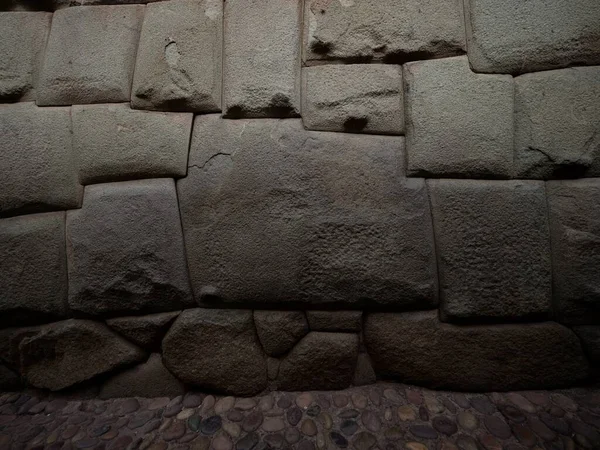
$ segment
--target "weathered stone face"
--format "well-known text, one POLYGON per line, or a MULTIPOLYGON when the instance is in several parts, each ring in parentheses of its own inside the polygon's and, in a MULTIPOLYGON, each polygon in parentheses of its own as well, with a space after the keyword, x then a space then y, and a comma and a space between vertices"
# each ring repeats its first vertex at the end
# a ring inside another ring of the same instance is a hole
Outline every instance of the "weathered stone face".
POLYGON ((254 321, 259 339, 266 354, 270 356, 279 356, 287 352, 304 336, 309 332, 308 325, 304 312, 299 311, 254 311, 254 321))
POLYGON ((114 318, 106 321, 107 325, 115 331, 133 343, 147 350, 159 350, 162 339, 172 323, 180 313, 180 311, 172 312, 160 313, 142 316, 134 316, 114 318))

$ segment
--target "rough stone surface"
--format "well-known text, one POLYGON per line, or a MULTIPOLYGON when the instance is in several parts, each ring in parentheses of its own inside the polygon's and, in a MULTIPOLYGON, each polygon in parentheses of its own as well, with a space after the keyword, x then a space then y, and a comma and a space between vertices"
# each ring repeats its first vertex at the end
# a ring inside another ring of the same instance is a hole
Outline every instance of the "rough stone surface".
POLYGON ((69 305, 71 309, 89 314, 126 314, 177 310, 193 304, 185 262, 183 242, 174 182, 169 179, 156 179, 103 184, 86 186, 82 209, 67 212, 67 250, 69 269, 69 305))
POLYGON ((357 359, 355 371, 353 381, 353 386, 359 386, 372 384, 377 381, 375 372, 372 366, 370 358, 367 353, 359 353, 357 359))
POLYGON ((429 308, 438 304, 430 213, 423 179, 403 179, 403 141, 402 137, 374 136, 304 131, 300 120, 223 120, 214 115, 196 117, 187 178, 177 181, 189 266, 196 298, 206 302, 215 301, 269 304, 351 305, 385 305, 406 308, 429 308))
POLYGON ((372 64, 357 64, 353 65, 331 65, 308 67, 302 68, 302 111, 303 123, 307 129, 346 132, 358 132, 384 134, 402 134, 404 130, 404 106, 401 67, 397 66, 372 64))
POLYGON ((186 175, 189 140, 193 118, 192 114, 138 111, 131 109, 125 104, 111 104, 107 105, 75 105, 72 110, 74 149, 78 157, 79 167, 79 179, 82 184, 88 184, 139 178, 181 177, 186 175))
POLYGON ((548 317, 550 311, 551 295, 551 269, 550 244, 545 191, 543 182, 523 181, 428 180, 430 192, 439 263, 439 271, 441 290, 441 318, 446 321, 481 320, 489 319, 506 321, 548 317))
POLYGON ((350 62, 382 61, 387 63, 400 64, 410 60, 436 58, 457 55, 465 51, 462 2, 447 0, 432 2, 424 2, 412 0, 349 1, 313 0, 305 0, 304 15, 304 51, 303 58, 308 61, 340 59, 350 62))
POLYGON ((572 384, 587 377, 589 373, 589 367, 577 336, 567 328, 552 322, 533 323, 525 325, 511 324, 481 326, 456 326, 439 322, 436 311, 410 313, 375 313, 367 315, 365 326, 365 343, 378 375, 393 376, 410 383, 417 383, 435 388, 478 391, 483 390, 501 391, 510 389, 551 388, 572 384))
POLYGON ((306 318, 304 312, 300 311, 254 311, 254 321, 259 339, 266 354, 270 356, 279 356, 287 352, 303 337, 307 334, 309 330, 306 318))
POLYGON ((289 117, 298 116, 300 112, 300 86, 301 82, 300 55, 300 26, 302 1, 258 0, 227 0, 224 9, 224 54, 223 73, 224 87, 223 93, 224 113, 229 117, 289 117))
POLYGON ((597 29, 600 18, 600 3, 592 0, 575 0, 567 2, 560 0, 533 0, 524 2, 520 0, 511 0, 500 2, 493 0, 467 0, 465 4, 467 37, 470 63, 477 72, 523 73, 584 64, 589 65, 600 64, 600 34, 597 29))
POLYGON ((600 66, 598 67, 581 67, 526 74, 515 78, 515 177, 524 178, 574 178, 600 176, 600 66))
POLYGON ((118 6, 84 6, 57 11, 53 16, 51 30, 46 51, 45 60, 37 92, 37 105, 61 105, 95 103, 125 102, 129 101, 137 48, 144 8, 140 5, 120 5, 118 6))
POLYGON ((589 359, 594 367, 600 367, 600 326, 575 326, 573 329, 580 339, 583 347, 589 359))
POLYGON ((73 208, 79 207, 81 190, 77 180, 76 166, 72 151, 70 112, 69 108, 39 108, 30 102, 10 105, 0 105, 0 184, 0 216, 73 208))
POLYGON ((163 341, 163 357, 165 364, 178 378, 187 383, 236 395, 251 395, 259 392, 267 386, 267 371, 266 360, 256 336, 252 318, 252 311, 246 310, 189 309, 182 312, 169 331, 163 341))
POLYGON ((219 0, 161 2, 147 6, 138 49, 136 66, 132 89, 132 104, 133 108, 183 111, 212 112, 221 110, 221 90, 223 1, 219 0))
POLYGON ((133 343, 147 350, 159 350, 162 339, 169 328, 180 312, 174 312, 160 313, 142 316, 132 316, 116 318, 107 320, 107 325, 133 343))
POLYGON ((362 311, 306 311, 309 326, 312 331, 360 331, 362 324, 362 311))
POLYGON ((508 178, 512 172, 514 83, 510 75, 484 75, 471 72, 466 56, 445 59, 415 62, 404 65, 403 74, 406 92, 406 142, 408 158, 408 174, 415 176, 461 178, 508 178))

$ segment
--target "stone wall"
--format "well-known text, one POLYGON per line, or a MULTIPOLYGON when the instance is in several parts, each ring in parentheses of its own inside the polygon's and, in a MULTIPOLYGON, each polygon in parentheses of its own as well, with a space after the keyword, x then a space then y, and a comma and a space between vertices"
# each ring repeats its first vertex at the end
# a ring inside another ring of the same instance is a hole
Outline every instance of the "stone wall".
POLYGON ((52 390, 98 389, 101 397, 174 395, 190 387, 248 396, 266 390, 336 389, 390 378, 436 388, 487 390, 550 388, 586 382, 600 363, 600 177, 600 99, 600 3, 594 0, 377 0, 175 0, 159 2, 127 0, 3 1, 0 21, 0 389, 28 386, 52 390))

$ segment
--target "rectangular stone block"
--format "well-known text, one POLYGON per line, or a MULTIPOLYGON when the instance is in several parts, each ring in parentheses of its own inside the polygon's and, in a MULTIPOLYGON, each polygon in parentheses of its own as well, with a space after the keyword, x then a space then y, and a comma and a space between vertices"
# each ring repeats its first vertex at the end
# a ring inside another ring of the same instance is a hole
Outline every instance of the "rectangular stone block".
POLYGON ((428 180, 432 207, 441 290, 441 316, 444 321, 456 322, 489 320, 504 321, 535 319, 548 317, 551 309, 551 264, 549 231, 544 183, 535 181, 428 180))
POLYGON ((404 110, 401 68, 399 66, 370 64, 357 64, 353 65, 326 65, 303 68, 302 111, 303 123, 307 129, 315 130, 385 134, 402 134, 404 130, 404 110))
POLYGON ((409 63, 403 66, 406 104, 406 122, 408 173, 414 176, 460 178, 508 178, 512 172, 514 85, 512 77, 508 75, 483 75, 472 72, 466 56, 409 63))
POLYGON ((600 176, 600 66, 595 67, 580 67, 527 74, 515 78, 515 178, 570 178, 600 176))
POLYGON ((138 49, 131 101, 133 108, 180 111, 213 112, 221 110, 222 46, 223 0, 175 0, 153 4, 147 6, 138 49))
POLYGON ((225 115, 232 118, 245 117, 294 117, 300 114, 300 31, 302 3, 298 0, 289 1, 273 0, 228 0, 225 4, 224 15, 224 85, 223 98, 225 115))
POLYGON ((79 162, 79 179, 82 184, 87 184, 136 178, 182 177, 186 174, 189 141, 193 117, 192 113, 169 113, 131 110, 127 104, 102 104, 100 105, 74 105, 72 111, 74 146, 79 162))
POLYGON ((145 6, 141 5, 118 5, 116 6, 84 6, 59 10, 53 16, 52 25, 38 90, 37 105, 62 105, 96 103, 129 102, 139 35, 145 6))

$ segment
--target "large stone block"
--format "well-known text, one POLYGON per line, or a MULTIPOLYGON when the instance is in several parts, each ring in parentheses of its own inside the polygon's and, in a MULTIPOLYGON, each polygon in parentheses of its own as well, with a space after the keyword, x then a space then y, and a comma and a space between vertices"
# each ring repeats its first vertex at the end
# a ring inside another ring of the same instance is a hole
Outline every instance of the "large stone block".
POLYGON ((458 326, 440 323, 435 311, 401 314, 377 313, 367 315, 365 326, 365 342, 377 373, 383 376, 392 376, 404 382, 428 386, 434 388, 473 391, 494 391, 536 389, 547 389, 570 385, 586 378, 589 374, 589 366, 578 339, 572 331, 565 327, 553 322, 480 326, 458 326))
POLYGON ((288 352, 303 337, 307 334, 309 330, 307 320, 303 311, 257 311, 254 312, 254 321, 259 339, 266 354, 270 356, 279 356, 288 352))
POLYGON ((362 311, 307 311, 306 313, 310 329, 314 331, 360 331, 362 326, 362 311))
POLYGON ((597 368, 600 368, 600 326, 597 325, 593 326, 587 326, 576 326, 572 328, 580 339, 583 347, 592 365, 597 368))
POLYGON ((19 101, 29 101, 35 99, 35 89, 41 67, 52 15, 47 13, 12 12, 14 13, 0 13, 0 102, 19 101))
POLYGON ((404 130, 404 107, 401 68, 397 66, 370 64, 357 64, 353 65, 328 65, 302 68, 303 83, 302 116, 305 127, 314 130, 356 132, 386 134, 401 134, 404 130))
POLYGON ((251 310, 188 309, 182 312, 169 331, 163 341, 163 359, 167 368, 181 380, 192 385, 240 396, 257 394, 265 388, 267 383, 267 369, 266 358, 256 337, 251 310))
POLYGON ((315 60, 335 60, 339 59, 352 62, 382 61, 388 63, 401 64, 407 61, 451 56, 463 53, 465 49, 462 2, 454 0, 426 1, 410 0, 381 0, 375 1, 355 0, 305 0, 304 11, 304 49, 303 58, 308 61, 315 60))
POLYGON ((170 113, 131 110, 127 104, 104 104, 102 105, 77 105, 72 107, 73 134, 74 148, 79 160, 79 179, 82 184, 87 184, 136 178, 179 177, 185 176, 187 169, 188 148, 193 118, 192 113, 170 113))
POLYGON ((287 117, 298 116, 300 112, 300 86, 301 82, 300 55, 300 26, 302 5, 300 1, 260 0, 229 0, 225 2, 224 19, 224 73, 223 110, 228 117, 287 117))
POLYGON ((81 188, 77 181, 76 165, 72 150, 70 108, 39 108, 30 102, 10 105, 0 105, 0 188, 0 217, 25 213, 49 211, 59 209, 77 208, 80 204, 81 188))
POLYGON ((193 304, 185 262, 183 241, 174 182, 170 179, 155 179, 93 185, 86 187, 82 209, 67 212, 67 247, 69 278, 69 306, 74 310, 88 314, 99 315, 134 314, 178 310, 193 304))
POLYGON ((182 111, 211 112, 220 111, 221 106, 222 50, 222 24, 223 4, 222 0, 177 0, 147 5, 138 49, 136 66, 132 90, 132 108, 182 111))
POLYGON ((554 310, 558 321, 569 324, 600 324, 600 178, 569 181, 551 181, 546 184, 548 199, 552 245, 554 310))
POLYGON ((404 66, 404 73, 406 105, 406 125, 408 164, 408 172, 412 175, 430 177, 473 178, 508 178, 512 170, 513 144, 513 109, 514 82, 510 75, 482 75, 471 72, 466 56, 451 58, 409 63, 404 66))
POLYGON ((515 78, 515 176, 521 178, 572 178, 600 176, 600 66, 596 67, 581 67, 527 74, 515 78))
POLYGON ((106 321, 107 325, 125 338, 144 349, 149 350, 159 350, 163 338, 171 325, 180 313, 179 310, 174 312, 160 313, 141 316, 131 316, 114 318, 106 321))
POLYGON ((548 317, 551 307, 551 264, 549 231, 544 183, 534 181, 427 180, 430 191, 440 278, 441 316, 444 321, 487 320, 519 320, 548 317))
POLYGON ((304 131, 300 120, 222 120, 217 116, 197 116, 195 123, 187 178, 177 181, 190 272, 197 300, 251 304, 298 305, 351 305, 356 308, 366 305, 399 308, 429 308, 437 306, 437 282, 430 213, 423 179, 403 179, 403 138, 304 131))
POLYGON ((37 95, 37 105, 62 105, 96 103, 125 102, 129 101, 137 47, 144 10, 144 5, 122 5, 120 6, 100 6, 96 7, 84 6, 60 10, 53 14, 52 26, 46 52, 44 65, 40 79, 37 95))
POLYGON ((22 322, 26 323, 64 318, 67 314, 67 269, 65 249, 65 212, 28 215, 0 220, 0 299, 0 326, 13 326, 22 322))
POLYGON ((465 5, 466 10, 468 51, 471 65, 477 72, 500 73, 520 73, 544 70, 583 64, 591 65, 600 63, 600 34, 598 26, 600 22, 600 2, 593 0, 574 0, 566 2, 562 0, 509 0, 500 2, 495 0, 466 0, 465 5))

